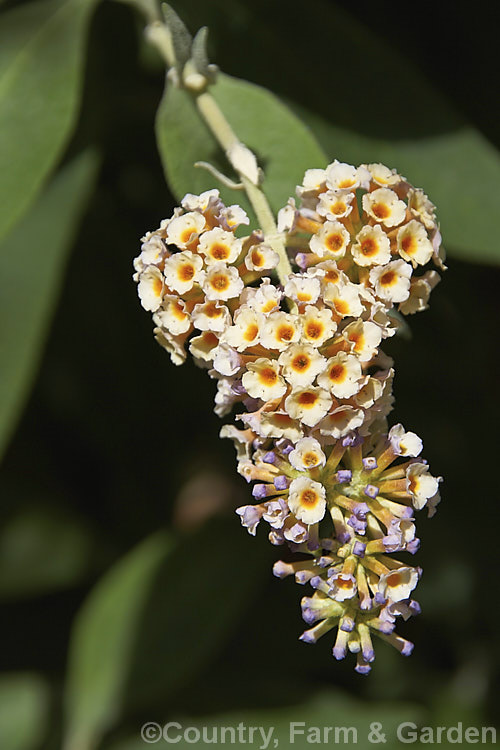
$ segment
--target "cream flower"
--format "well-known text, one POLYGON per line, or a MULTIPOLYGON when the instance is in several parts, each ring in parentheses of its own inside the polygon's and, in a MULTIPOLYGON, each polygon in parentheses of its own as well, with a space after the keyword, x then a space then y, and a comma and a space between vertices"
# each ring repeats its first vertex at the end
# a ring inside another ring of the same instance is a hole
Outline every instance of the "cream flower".
POLYGON ((169 332, 159 327, 155 327, 153 333, 156 340, 169 354, 172 362, 177 366, 183 364, 186 359, 186 353, 184 347, 185 335, 175 336, 169 332))
POLYGON ((380 327, 373 322, 367 321, 357 320, 345 327, 342 332, 342 336, 352 345, 351 351, 356 355, 360 362, 367 362, 371 360, 376 353, 382 337, 382 332, 380 327))
POLYGON ((185 248, 196 239, 200 232, 202 232, 206 225, 205 217, 197 211, 193 211, 177 217, 170 221, 167 228, 167 242, 175 245, 180 248, 185 248))
POLYGON ((418 510, 422 509, 430 498, 434 497, 438 492, 440 478, 433 477, 429 472, 428 466, 423 463, 412 463, 406 471, 406 482, 407 490, 412 498, 413 506, 418 510))
POLYGON ((236 268, 232 266, 228 266, 222 262, 218 262, 208 266, 203 283, 203 289, 208 300, 220 300, 225 301, 239 296, 244 286, 236 268))
POLYGON ((227 307, 222 303, 214 301, 208 301, 208 302, 196 304, 193 309, 192 314, 193 325, 200 330, 205 331, 214 331, 220 334, 227 329, 231 324, 231 316, 227 307))
POLYGON ((402 424, 395 424, 390 430, 388 434, 388 438, 397 455, 408 457, 417 457, 421 452, 423 448, 423 444, 421 438, 413 432, 406 432, 402 424))
POLYGON ((384 574, 380 578, 378 587, 381 595, 385 598, 387 598, 393 602, 397 602, 408 599, 418 583, 419 577, 419 573, 416 568, 408 567, 401 567, 384 574))
POLYGON ((362 409, 356 409, 349 405, 346 405, 338 407, 328 414, 319 424, 320 435, 329 436, 338 439, 346 435, 353 430, 361 426, 365 418, 365 415, 362 409))
POLYGON ((167 285, 171 289, 180 294, 184 294, 192 289, 194 284, 202 280, 202 272, 203 262, 200 257, 189 251, 185 251, 177 253, 166 259, 164 267, 164 273, 167 285))
POLYGON ((288 504, 291 511, 298 519, 309 525, 319 522, 324 517, 326 509, 326 492, 323 485, 306 477, 301 477, 292 481, 289 488, 288 504))
POLYGON ((346 163, 342 163, 336 160, 326 168, 326 183, 329 188, 335 190, 345 190, 350 191, 360 187, 367 188, 370 176, 366 168, 362 166, 357 168, 346 163))
POLYGON ((292 451, 288 455, 288 459, 293 467, 299 471, 305 471, 325 465, 326 461, 326 457, 319 443, 316 439, 310 437, 306 437, 299 440, 292 451))
POLYGON ((350 214, 353 208, 354 193, 346 193, 341 190, 328 190, 320 195, 318 205, 316 209, 318 214, 325 217, 328 221, 333 221, 344 218, 350 214))
POLYGON ((291 343, 297 342, 300 337, 300 330, 298 322, 298 316, 279 311, 271 313, 264 324, 261 334, 261 342, 264 347, 271 349, 282 351, 288 347, 291 343))
POLYGON ((319 193, 324 190, 326 177, 326 171, 322 169, 309 169, 305 172, 302 185, 297 186, 296 192, 298 197, 302 199, 304 205, 308 205, 309 200, 316 198, 319 193))
POLYGON ((408 202, 410 210, 413 216, 420 220, 429 231, 437 228, 437 224, 435 216, 435 207, 423 190, 419 189, 411 188, 408 194, 408 202))
POLYGON ((236 312, 234 318, 234 325, 229 327, 223 336, 223 340, 241 352, 259 342, 259 333, 265 317, 247 305, 242 305, 236 312))
POLYGON ((194 357, 204 362, 212 362, 216 349, 219 343, 219 339, 217 335, 211 331, 204 331, 201 335, 194 337, 190 340, 189 350, 194 357))
POLYGON ((303 342, 318 347, 322 346, 327 340, 333 336, 337 327, 332 318, 331 310, 327 308, 321 310, 314 306, 308 305, 300 316, 300 320, 302 332, 301 338, 303 342))
POLYGON ((224 376, 230 377, 236 375, 243 365, 243 361, 234 348, 223 342, 220 342, 218 346, 213 351, 213 367, 216 372, 224 376))
POLYGON ((433 247, 428 237, 425 227, 419 221, 412 220, 399 229, 397 235, 397 246, 399 253, 404 260, 411 261, 415 268, 418 264, 424 265, 432 258, 433 252, 433 247))
POLYGON ((240 206, 235 204, 230 206, 222 208, 219 214, 219 219, 221 223, 225 223, 228 228, 232 230, 236 229, 239 225, 248 225, 250 222, 248 215, 240 206))
POLYGON ((163 299, 162 309, 157 312, 153 319, 156 324, 166 329, 174 335, 186 333, 191 328, 191 321, 190 316, 186 309, 184 301, 178 297, 173 295, 168 295, 163 299))
POLYGON ((245 260, 245 265, 248 270, 252 271, 256 271, 272 269, 278 265, 279 257, 277 253, 268 246, 262 243, 251 246, 247 254, 245 260))
POLYGON ((307 344, 303 344, 297 343, 290 346, 279 355, 278 362, 282 368, 283 375, 288 382, 294 387, 304 387, 312 384, 317 375, 323 371, 326 363, 325 358, 318 353, 317 349, 307 344))
POLYGON ((250 306, 258 312, 265 314, 278 310, 282 296, 282 292, 270 283, 270 278, 264 278, 261 284, 258 288, 246 287, 243 291, 241 297, 241 302, 250 306))
POLYGON ((219 189, 212 189, 204 192, 199 195, 189 194, 189 193, 185 195, 181 202, 181 206, 187 211, 192 212, 196 211, 204 213, 209 207, 209 206, 217 203, 222 205, 220 198, 219 189))
POLYGON ((329 580, 331 587, 331 595, 334 600, 340 602, 353 598, 357 592, 357 586, 355 577, 352 574, 339 572, 333 575, 329 580))
POLYGON ((410 285, 409 296, 407 300, 399 306, 399 310, 403 315, 412 314, 425 310, 428 306, 429 297, 432 290, 440 280, 439 274, 432 270, 427 272, 422 276, 418 278, 412 278, 410 285))
POLYGON ((138 295, 141 301, 142 307, 146 310, 153 312, 157 310, 161 305, 163 297, 164 287, 164 279, 160 270, 156 266, 152 265, 147 267, 139 274, 138 295))
POLYGON ((399 225, 404 220, 406 213, 406 204, 400 200, 394 191, 387 188, 379 188, 362 196, 362 203, 364 211, 374 220, 382 223, 388 227, 393 227, 399 225))
POLYGON ((410 279, 412 273, 412 269, 410 265, 402 260, 397 260, 391 262, 384 266, 377 266, 371 269, 369 275, 370 281, 373 286, 378 297, 391 302, 403 302, 409 297, 410 279))
POLYGON ((206 232, 201 235, 198 250, 199 253, 205 256, 207 265, 212 265, 219 262, 232 263, 236 261, 242 250, 242 240, 235 237, 232 233, 218 227, 206 232))
POLYGON ((296 419, 311 427, 317 424, 325 415, 332 404, 332 400, 330 394, 322 388, 309 386, 308 388, 295 389, 285 400, 284 406, 286 411, 292 419, 296 419))
POLYGON ((318 232, 311 237, 309 244, 311 251, 320 257, 328 257, 334 259, 339 259, 344 256, 350 241, 350 234, 340 222, 336 221, 326 221, 321 227, 318 232))
POLYGON ((382 265, 387 263, 391 260, 390 241, 379 224, 373 226, 365 225, 356 237, 356 241, 352 247, 352 255, 354 260, 358 266, 382 265))
POLYGON ((403 178, 399 175, 395 169, 390 169, 386 166, 380 163, 373 163, 371 164, 364 165, 368 170, 373 181, 382 187, 389 187, 398 184, 403 178))
POLYGON ((339 353, 327 361, 325 370, 318 378, 318 384, 331 392, 338 398, 348 398, 359 391, 364 382, 360 362, 356 356, 342 352, 339 353))
POLYGON ((300 304, 311 303, 316 302, 320 294, 321 288, 320 279, 303 274, 290 274, 284 288, 284 292, 285 296, 292 299, 300 304))
POLYGON ((290 198, 285 206, 279 210, 277 217, 277 228, 279 233, 286 233, 291 232, 295 229, 296 221, 298 217, 298 213, 294 199, 290 198))
POLYGON ((280 438, 284 438, 289 440, 295 442, 301 438, 303 433, 299 421, 292 419, 287 413, 280 411, 274 412, 263 412, 261 416, 259 425, 255 425, 255 431, 260 435, 264 437, 280 438))
POLYGON ((259 357, 256 361, 247 363, 247 371, 243 374, 242 381, 244 388, 251 397, 260 399, 267 401, 281 398, 287 390, 287 385, 280 375, 278 363, 274 360, 259 357))
POLYGON ((155 233, 147 233, 145 240, 141 246, 141 252, 140 257, 144 265, 157 264, 163 261, 166 254, 166 247, 161 237, 155 233))
POLYGON ((333 307, 335 311, 341 318, 348 317, 359 317, 363 312, 364 308, 360 296, 360 290, 358 285, 348 282, 341 282, 337 284, 331 284, 327 286, 324 292, 324 298, 325 302, 333 307))

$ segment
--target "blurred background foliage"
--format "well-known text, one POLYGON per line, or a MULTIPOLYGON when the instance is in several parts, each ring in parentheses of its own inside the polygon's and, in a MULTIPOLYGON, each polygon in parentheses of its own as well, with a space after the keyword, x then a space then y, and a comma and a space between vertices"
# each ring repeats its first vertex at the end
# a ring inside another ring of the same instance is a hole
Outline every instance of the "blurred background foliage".
POLYGON ((285 728, 289 720, 359 726, 362 748, 370 721, 382 721, 389 732, 398 722, 492 724, 498 687, 496 503, 498 334, 498 129, 491 91, 496 33, 483 3, 462 11, 445 5, 409 10, 411 21, 389 5, 266 0, 185 0, 174 5, 192 31, 208 24, 212 57, 226 73, 269 88, 301 118, 295 119, 265 92, 226 80, 215 94, 270 173, 270 200, 283 203, 313 156, 357 162, 381 160, 399 169, 437 203, 450 266, 428 312, 410 320, 412 337, 389 342, 397 364, 395 421, 422 434, 433 470, 445 476, 442 505, 432 522, 420 518, 423 615, 403 628, 417 646, 409 661, 379 643, 374 671, 365 679, 331 658, 328 638, 313 648, 297 641, 301 628, 299 586, 272 578, 271 565, 278 553, 262 535, 253 541, 241 528, 232 510, 248 498, 248 487, 235 475, 232 445, 216 438, 221 425, 211 410, 214 383, 189 362, 179 371, 152 339, 149 316, 140 309, 130 271, 140 236, 170 214, 178 192, 207 188, 208 175, 190 168, 200 149, 221 158, 193 120, 183 132, 183 102, 168 92, 157 121, 159 153, 153 128, 164 85, 164 66, 142 35, 144 20, 134 6, 93 0, 2 1, 0 11, 0 441, 4 453, 0 476, 0 591, 1 603, 0 748, 13 750, 137 750, 145 745, 136 738, 142 722, 185 718, 190 725, 248 723, 285 728), (173 194, 168 192, 159 155, 163 157, 173 194))

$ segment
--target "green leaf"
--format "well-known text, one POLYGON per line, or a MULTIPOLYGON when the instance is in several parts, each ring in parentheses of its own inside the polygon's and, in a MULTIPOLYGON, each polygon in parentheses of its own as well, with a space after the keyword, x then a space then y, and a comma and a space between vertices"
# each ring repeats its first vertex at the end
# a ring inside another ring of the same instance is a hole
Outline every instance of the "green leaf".
POLYGON ((47 685, 36 675, 20 673, 5 674, 0 677, 0 747, 10 750, 34 750, 41 746, 47 726, 47 721, 49 713, 49 695, 47 685))
POLYGON ((71 643, 67 689, 67 730, 65 750, 94 750, 105 732, 115 725, 121 714, 128 714, 127 709, 146 710, 155 699, 163 701, 186 684, 201 667, 214 657, 235 621, 252 602, 263 577, 270 575, 270 561, 253 539, 242 539, 237 518, 215 519, 175 545, 165 534, 160 533, 146 540, 123 559, 99 582, 78 615, 71 643))
POLYGON ((83 70, 86 33, 91 12, 97 0, 47 0, 34 2, 2 13, 0 20, 0 155, 0 241, 26 211, 60 156, 71 134, 78 113, 83 70))
MULTIPOLYGON (((326 158, 309 129, 282 103, 266 89, 219 73, 216 84, 209 89, 240 140, 256 153, 259 164, 265 171, 263 189, 275 211, 282 207, 295 190, 295 186, 302 178, 305 168, 325 166, 326 158)), ((222 151, 198 113, 192 97, 184 91, 177 89, 167 82, 167 87, 159 108, 156 125, 157 140, 168 183, 179 200, 188 192, 198 193, 215 187, 219 188, 223 199, 227 204, 238 203, 252 213, 244 193, 218 185, 214 177, 205 171, 194 167, 196 161, 207 161, 225 174, 231 169, 222 151)))
POLYGON ((158 566, 171 549, 171 541, 164 533, 158 533, 142 543, 113 567, 95 587, 77 617, 70 647, 66 701, 67 728, 65 750, 90 750, 97 747, 104 732, 112 725, 120 710, 124 685, 132 654, 136 630, 158 566))
POLYGON ((350 131, 344 130, 301 108, 303 119, 307 121, 331 159, 335 158, 356 164, 364 162, 381 162, 400 171, 414 186, 422 188, 436 205, 444 243, 450 253, 473 262, 500 263, 500 244, 495 241, 497 192, 500 181, 500 158, 496 149, 473 127, 465 127, 448 133, 405 140, 385 140, 372 138, 350 131))
MULTIPOLYGON (((224 742, 237 745, 240 737, 240 743, 251 748, 274 747, 287 748, 293 746, 294 750, 308 750, 312 747, 355 746, 361 750, 369 750, 374 744, 368 740, 371 731, 375 739, 377 725, 386 738, 382 746, 388 750, 400 748, 401 744, 397 738, 397 727, 403 722, 419 722, 424 712, 415 704, 378 702, 363 702, 338 691, 328 691, 314 696, 307 701, 291 707, 239 711, 220 715, 191 718, 171 717, 182 727, 172 726, 166 731, 172 739, 180 738, 174 745, 181 750, 194 746, 192 741, 196 736, 195 731, 188 732, 186 741, 183 737, 183 731, 189 727, 197 727, 202 733, 204 726, 211 741, 213 728, 219 728, 219 742, 213 745, 218 747, 224 742), (256 728, 251 742, 249 727, 256 728), (222 727, 227 727, 225 734, 220 733, 222 727)), ((109 750, 141 750, 145 744, 143 739, 135 738, 108 746, 109 750)), ((164 722, 159 716, 155 721, 162 727, 164 722)), ((198 744, 203 747, 208 746, 201 740, 198 744)), ((155 731, 153 727, 149 741, 155 731)))
POLYGON ((2 294, 0 298, 0 358, 2 365, 0 372, 0 456, 5 446, 30 387, 41 354, 50 319, 55 307, 66 259, 77 226, 87 201, 96 173, 97 162, 94 153, 84 153, 60 172, 42 195, 33 209, 0 245, 0 277, 2 281, 2 294))

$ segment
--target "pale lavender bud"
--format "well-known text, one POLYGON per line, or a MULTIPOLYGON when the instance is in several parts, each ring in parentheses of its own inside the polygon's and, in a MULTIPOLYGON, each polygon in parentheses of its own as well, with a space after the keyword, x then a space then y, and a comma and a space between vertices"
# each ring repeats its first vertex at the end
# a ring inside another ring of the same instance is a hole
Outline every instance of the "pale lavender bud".
POLYGON ((273 574, 277 577, 281 579, 293 574, 294 570, 292 565, 280 560, 274 563, 273 570, 273 574))
POLYGON ((345 469, 343 470, 339 470, 336 474, 336 481, 339 483, 347 483, 351 481, 352 479, 352 471, 350 470, 345 469))
POLYGON ((276 455, 274 451, 267 451, 262 457, 262 461, 269 464, 274 464, 276 460, 276 455))
POLYGON ((375 499, 379 493, 379 488, 373 485, 369 484, 367 484, 364 489, 364 494, 370 498, 375 499))
POLYGON ((357 556, 360 557, 364 557, 365 552, 366 548, 366 544, 363 543, 357 540, 356 540, 353 545, 352 549, 352 553, 357 556))
POLYGON ((376 469, 378 465, 377 461, 375 457, 364 457, 362 460, 363 467, 366 471, 370 471, 376 469))
POLYGON ((254 498, 258 499, 262 499, 266 497, 270 494, 267 485, 263 484, 256 484, 252 489, 252 494, 254 498))
POLYGON ((366 530, 367 523, 366 520, 361 520, 354 515, 351 515, 346 523, 350 526, 358 533, 364 535, 366 530))
POLYGON ((284 475, 280 475, 274 478, 274 485, 277 491, 278 490, 284 490, 288 488, 290 483, 290 480, 284 475))
POLYGON ((415 538, 415 539, 408 543, 406 547, 406 550, 412 554, 415 554, 418 550, 420 546, 420 540, 419 538, 415 538))

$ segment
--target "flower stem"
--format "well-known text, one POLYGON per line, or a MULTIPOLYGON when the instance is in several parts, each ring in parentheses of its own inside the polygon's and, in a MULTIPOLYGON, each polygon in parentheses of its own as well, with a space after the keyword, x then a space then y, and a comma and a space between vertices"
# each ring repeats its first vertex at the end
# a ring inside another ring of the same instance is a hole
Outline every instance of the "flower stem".
MULTIPOLYGON (((284 285, 292 271, 283 236, 278 231, 274 216, 266 196, 254 177, 253 171, 258 174, 257 164, 253 153, 241 143, 213 96, 204 88, 197 90, 186 85, 184 90, 194 98, 199 113, 224 151, 228 160, 239 176, 254 212, 267 242, 279 256, 279 261, 276 269, 279 280, 284 285), (250 170, 246 169, 245 160, 249 162, 250 170)), ((147 37, 158 49, 168 67, 174 67, 176 63, 169 29, 166 25, 156 21, 147 28, 147 37)))

